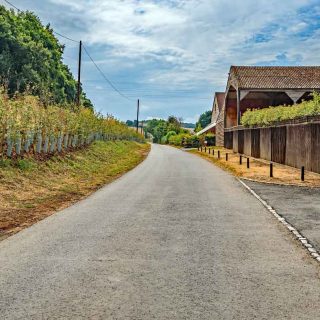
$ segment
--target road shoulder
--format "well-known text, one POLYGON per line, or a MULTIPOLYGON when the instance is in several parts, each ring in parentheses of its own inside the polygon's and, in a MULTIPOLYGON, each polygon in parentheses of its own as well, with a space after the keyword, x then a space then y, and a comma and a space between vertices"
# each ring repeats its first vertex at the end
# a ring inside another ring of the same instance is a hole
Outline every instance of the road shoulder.
POLYGON ((51 215, 56 212, 72 205, 80 200, 85 198, 105 185, 110 183, 135 167, 146 158, 150 150, 150 144, 139 144, 135 142, 120 141, 116 142, 96 142, 87 148, 68 153, 62 156, 54 156, 44 161, 40 161, 32 159, 25 159, 0 167, 0 241, 20 231, 51 215))

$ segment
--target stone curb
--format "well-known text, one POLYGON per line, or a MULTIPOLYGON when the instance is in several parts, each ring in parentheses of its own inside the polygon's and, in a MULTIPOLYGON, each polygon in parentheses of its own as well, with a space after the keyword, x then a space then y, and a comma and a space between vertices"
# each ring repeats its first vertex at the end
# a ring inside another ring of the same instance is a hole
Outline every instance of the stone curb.
POLYGON ((320 255, 314 247, 309 243, 308 239, 307 239, 299 233, 297 229, 287 222, 285 218, 278 214, 277 211, 264 200, 254 191, 244 182, 240 179, 238 177, 237 179, 252 195, 262 203, 264 207, 286 227, 291 233, 302 245, 308 252, 313 259, 320 263, 320 255))

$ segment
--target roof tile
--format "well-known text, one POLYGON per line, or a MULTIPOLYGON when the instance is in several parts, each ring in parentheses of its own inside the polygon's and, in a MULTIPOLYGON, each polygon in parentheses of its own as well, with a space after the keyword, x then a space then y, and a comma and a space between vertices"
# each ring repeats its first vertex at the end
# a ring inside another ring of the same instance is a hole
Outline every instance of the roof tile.
POLYGON ((268 67, 258 66, 232 66, 230 70, 230 76, 238 82, 238 87, 242 89, 320 89, 320 66, 289 67, 285 66, 272 66, 268 67))

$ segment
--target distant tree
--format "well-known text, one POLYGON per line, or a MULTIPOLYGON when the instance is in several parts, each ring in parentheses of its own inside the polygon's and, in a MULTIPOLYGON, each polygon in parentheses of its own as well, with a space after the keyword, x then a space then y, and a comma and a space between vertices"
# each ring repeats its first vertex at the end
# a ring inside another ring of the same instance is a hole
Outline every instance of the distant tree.
POLYGON ((197 132, 209 125, 211 122, 212 112, 213 111, 209 110, 200 115, 198 122, 196 124, 196 129, 195 131, 197 132))
POLYGON ((177 133, 179 133, 181 129, 181 124, 180 120, 176 117, 174 116, 170 116, 167 121, 168 125, 168 131, 173 131, 177 133))
POLYGON ((165 120, 153 119, 148 121, 147 121, 145 129, 148 132, 154 137, 154 141, 155 143, 159 143, 161 142, 161 138, 166 135, 167 131, 167 123, 165 120))
POLYGON ((160 143, 162 138, 162 137, 166 135, 168 131, 168 125, 166 121, 164 120, 163 120, 155 127, 153 136, 155 141, 153 142, 160 143))
POLYGON ((133 121, 129 120, 127 120, 126 123, 127 126, 132 127, 133 127, 134 123, 133 121))
POLYGON ((189 131, 183 128, 182 125, 182 119, 174 116, 169 116, 167 121, 162 119, 154 119, 143 122, 145 123, 145 131, 152 135, 155 143, 168 143, 168 140, 172 135, 185 134, 189 133, 189 131))

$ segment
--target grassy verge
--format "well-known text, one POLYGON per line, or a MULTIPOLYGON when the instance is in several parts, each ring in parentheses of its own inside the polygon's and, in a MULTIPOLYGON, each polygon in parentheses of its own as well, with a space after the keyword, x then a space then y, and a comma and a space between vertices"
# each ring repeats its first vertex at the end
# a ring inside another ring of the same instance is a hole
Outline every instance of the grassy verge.
POLYGON ((305 181, 301 181, 301 173, 299 169, 275 163, 273 169, 273 177, 270 177, 270 162, 260 159, 249 157, 250 161, 250 165, 247 169, 247 157, 244 157, 241 165, 239 159, 239 154, 233 153, 233 151, 220 147, 214 147, 215 155, 212 155, 212 147, 211 149, 210 155, 207 148, 207 152, 201 152, 196 150, 188 151, 198 155, 213 163, 223 169, 238 177, 254 181, 287 185, 294 185, 312 187, 320 187, 320 174, 310 172, 306 172, 305 181), (220 159, 217 158, 218 149, 220 152, 220 159), (226 161, 226 153, 228 153, 228 161, 226 161))
POLYGON ((114 180, 140 163, 147 155, 150 149, 149 144, 139 144, 135 142, 125 142, 96 142, 86 149, 76 151, 60 156, 53 157, 46 161, 37 161, 33 159, 27 159, 15 161, 5 160, 0 161, 0 239, 18 231, 85 197, 102 186, 114 180))

